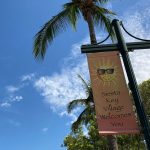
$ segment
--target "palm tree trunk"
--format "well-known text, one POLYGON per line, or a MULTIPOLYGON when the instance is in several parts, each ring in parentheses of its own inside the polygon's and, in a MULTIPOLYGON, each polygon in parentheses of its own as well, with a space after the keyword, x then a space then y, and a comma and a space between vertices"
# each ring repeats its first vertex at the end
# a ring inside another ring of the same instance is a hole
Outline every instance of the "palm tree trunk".
POLYGON ((108 144, 109 146, 109 150, 118 150, 117 137, 114 135, 107 135, 108 144))
POLYGON ((93 44, 97 43, 95 31, 93 21, 93 19, 90 13, 91 12, 87 12, 87 19, 86 17, 88 26, 89 29, 90 37, 91 44, 93 44))
MULTIPOLYGON (((93 44, 97 43, 95 31, 94 26, 93 19, 90 12, 87 12, 86 20, 88 25, 90 36, 90 40, 92 45, 93 44)), ((109 145, 109 150, 118 150, 118 148, 117 139, 115 135, 108 135, 107 138, 109 145)))

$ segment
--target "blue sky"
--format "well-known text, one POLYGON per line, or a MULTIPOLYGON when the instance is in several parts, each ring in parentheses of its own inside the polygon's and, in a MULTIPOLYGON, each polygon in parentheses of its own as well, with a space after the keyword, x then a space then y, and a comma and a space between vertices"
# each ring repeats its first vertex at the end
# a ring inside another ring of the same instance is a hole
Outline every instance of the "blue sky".
MULTIPOLYGON (((34 36, 36 33, 45 22, 60 11, 63 3, 67 2, 67 0, 37 0, 39 1, 31 0, 16 0, 10 1, 6 0, 4 1, 0 1, 0 17, 1 21, 0 28, 0 43, 1 47, 0 64, 1 71, 0 76, 0 148, 4 150, 64 150, 60 146, 63 142, 64 137, 70 132, 70 126, 72 121, 76 119, 76 114, 78 110, 69 115, 66 112, 66 105, 70 100, 80 98, 85 96, 80 82, 77 77, 77 74, 81 74, 85 79, 89 78, 86 60, 85 56, 80 54, 80 45, 87 43, 89 43, 87 26, 81 19, 78 24, 77 32, 73 32, 71 28, 59 35, 49 47, 44 61, 39 61, 35 60, 32 54, 33 42, 34 36)), ((118 14, 118 18, 122 20, 129 31, 135 35, 144 38, 150 39, 150 20, 150 4, 145 0, 125 0, 114 0, 106 6, 113 10, 118 14)), ((137 79, 139 83, 150 78, 150 54, 147 49, 141 51, 137 51, 131 54, 131 58, 137 79)), ((97 35, 101 41, 106 36, 104 32, 98 33, 102 30, 97 30, 97 35)), ((136 41, 126 35, 125 34, 126 41, 136 41)))

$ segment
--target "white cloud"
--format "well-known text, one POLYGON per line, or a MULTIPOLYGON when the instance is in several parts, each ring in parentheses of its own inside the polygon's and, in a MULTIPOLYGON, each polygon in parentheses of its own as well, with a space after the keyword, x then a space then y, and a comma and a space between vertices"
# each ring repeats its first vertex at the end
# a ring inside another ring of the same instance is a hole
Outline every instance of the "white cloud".
POLYGON ((6 89, 9 93, 13 93, 19 90, 20 88, 12 85, 8 85, 7 87, 6 85, 6 89))
POLYGON ((31 74, 24 75, 21 77, 21 81, 31 81, 35 76, 35 74, 33 73, 29 73, 31 74))
MULTIPOLYGON (((81 81, 78 79, 77 74, 81 73, 78 67, 75 68, 63 70, 61 74, 56 74, 52 76, 46 76, 42 77, 35 82, 35 87, 40 91, 42 96, 44 96, 46 101, 57 108, 63 107, 67 105, 71 100, 80 98, 85 97, 84 90, 83 90, 81 81)), ((83 65, 82 63, 81 65, 83 65)))
POLYGON ((7 92, 11 94, 17 92, 24 87, 28 85, 28 84, 24 82, 26 81, 31 81, 35 78, 35 74, 34 73, 30 73, 30 74, 23 75, 20 80, 21 80, 21 81, 18 86, 10 85, 9 85, 4 88, 8 91, 7 92))
MULTIPOLYGON (((150 39, 150 32, 148 32, 150 27, 150 20, 147 18, 150 18, 150 4, 143 0, 142 5, 138 5, 141 4, 140 2, 136 2, 138 3, 127 13, 123 16, 124 20, 124 25, 128 31, 134 35, 134 36, 139 37, 145 39, 150 39), (140 9, 141 11, 141 12, 139 11, 140 9)), ((136 50, 132 53, 130 53, 130 56, 131 60, 135 73, 138 83, 142 83, 141 82, 150 78, 150 55, 149 51, 150 49, 146 50, 136 50)), ((124 34, 126 38, 126 41, 130 42, 133 41, 138 41, 128 36, 126 35, 128 34, 124 34)))
POLYGON ((48 131, 48 128, 46 127, 41 130, 45 133, 48 131))
POLYGON ((86 39, 79 43, 77 43, 72 46, 71 53, 69 56, 64 59, 64 63, 62 66, 62 68, 59 74, 57 73, 52 74, 54 75, 48 76, 43 76, 36 80, 34 85, 36 88, 44 98, 46 102, 50 104, 51 108, 55 111, 56 110, 58 111, 67 107, 65 106, 72 100, 85 97, 85 93, 83 88, 81 80, 78 78, 78 74, 80 74, 83 78, 87 80, 89 77, 88 69, 86 60, 84 55, 81 54, 80 49, 81 43, 86 43, 89 41, 87 37, 86 39))
POLYGON ((16 96, 13 95, 9 95, 11 96, 4 98, 2 101, 4 102, 0 103, 0 107, 3 108, 8 108, 12 106, 12 105, 21 101, 22 99, 23 101, 23 97, 19 95, 14 95, 16 96))
POLYGON ((18 95, 16 96, 11 96, 10 98, 10 102, 20 102, 23 98, 23 97, 18 95))
POLYGON ((11 107, 11 104, 7 102, 4 102, 0 104, 0 105, 2 108, 6 108, 11 107))
POLYGON ((2 100, 2 103, 0 105, 1 108, 5 108, 3 107, 7 108, 13 106, 11 105, 17 102, 19 102, 23 100, 23 97, 22 96, 17 94, 18 92, 29 84, 29 81, 33 81, 33 79, 35 76, 35 74, 31 73, 32 74, 23 75, 20 79, 18 86, 10 85, 6 86, 5 88, 7 92, 6 97, 2 98, 1 102, 2 100))

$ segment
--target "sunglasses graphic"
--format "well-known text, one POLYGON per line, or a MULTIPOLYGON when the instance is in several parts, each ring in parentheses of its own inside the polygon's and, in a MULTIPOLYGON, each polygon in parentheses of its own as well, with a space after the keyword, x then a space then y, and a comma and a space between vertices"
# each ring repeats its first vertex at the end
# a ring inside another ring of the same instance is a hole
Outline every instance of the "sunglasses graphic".
POLYGON ((98 68, 97 71, 98 74, 100 75, 109 74, 113 74, 114 73, 114 69, 113 68, 103 69, 98 68))

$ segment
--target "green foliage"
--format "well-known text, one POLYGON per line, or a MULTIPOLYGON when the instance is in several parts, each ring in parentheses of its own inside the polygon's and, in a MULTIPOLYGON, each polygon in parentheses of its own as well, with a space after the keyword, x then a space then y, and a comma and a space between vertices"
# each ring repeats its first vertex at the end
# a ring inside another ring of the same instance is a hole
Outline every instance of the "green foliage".
POLYGON ((150 117, 150 79, 146 81, 145 81, 139 85, 140 94, 141 94, 143 100, 143 104, 146 112, 148 117, 149 115, 150 117))
POLYGON ((108 149, 107 145, 107 141, 105 137, 102 137, 100 138, 95 121, 91 121, 88 126, 88 133, 86 136, 83 132, 83 128, 81 127, 74 132, 70 133, 64 140, 64 142, 63 146, 67 148, 67 150, 104 150, 108 149))
POLYGON ((65 138, 64 142, 64 146, 67 147, 68 150, 81 150, 85 149, 88 150, 92 150, 93 147, 90 143, 88 138, 84 135, 82 130, 80 129, 79 128, 76 132, 69 135, 65 138))
POLYGON ((100 150, 98 149, 104 150, 108 149, 108 144, 106 136, 101 136, 99 135, 99 131, 97 126, 96 117, 94 120, 90 120, 90 122, 87 128, 88 132, 89 138, 91 141, 92 146, 93 144, 94 150, 100 150))
POLYGON ((143 139, 143 135, 139 134, 141 135, 136 134, 138 135, 119 135, 118 134, 117 139, 119 150, 125 150, 123 149, 130 150, 146 150, 146 147, 143 139))

